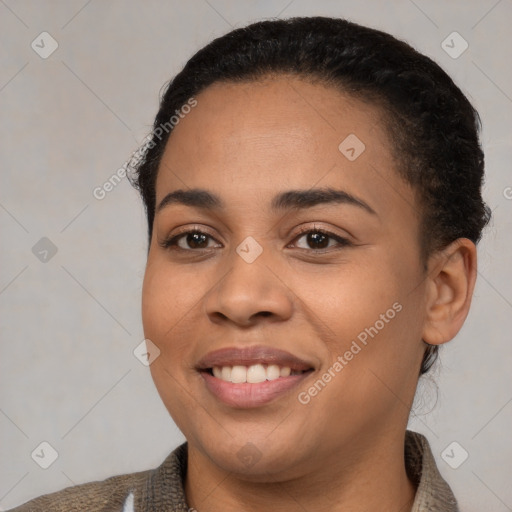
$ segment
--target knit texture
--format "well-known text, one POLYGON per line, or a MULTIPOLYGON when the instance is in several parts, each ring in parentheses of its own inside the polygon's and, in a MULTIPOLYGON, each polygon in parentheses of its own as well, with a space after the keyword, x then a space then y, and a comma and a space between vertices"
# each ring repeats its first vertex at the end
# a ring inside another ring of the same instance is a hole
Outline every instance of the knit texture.
MULTIPOLYGON (((57 492, 41 496, 11 510, 10 512, 190 512, 186 501, 183 485, 187 467, 187 442, 176 448, 159 467, 151 470, 116 476, 103 480, 70 487, 57 492)), ((439 472, 427 440, 423 435, 410 431, 406 431, 405 444, 405 459, 408 476, 417 487, 415 499, 410 512, 459 512, 455 498, 450 488, 439 472)))

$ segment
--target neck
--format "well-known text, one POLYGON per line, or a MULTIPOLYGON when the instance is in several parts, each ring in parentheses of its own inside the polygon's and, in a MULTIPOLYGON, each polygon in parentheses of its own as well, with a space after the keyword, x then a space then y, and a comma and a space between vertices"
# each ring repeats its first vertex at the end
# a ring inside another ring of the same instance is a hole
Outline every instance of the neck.
POLYGON ((224 471, 191 445, 188 446, 188 461, 185 488, 188 506, 199 511, 219 512, 272 510, 276 512, 312 510, 318 512, 385 510, 405 512, 411 509, 415 495, 415 486, 407 477, 404 458, 404 435, 392 437, 382 436, 354 458, 352 446, 350 457, 345 457, 345 453, 335 453, 327 460, 317 461, 308 467, 308 471, 292 478, 279 478, 269 473, 268 481, 251 481, 241 475, 224 471))

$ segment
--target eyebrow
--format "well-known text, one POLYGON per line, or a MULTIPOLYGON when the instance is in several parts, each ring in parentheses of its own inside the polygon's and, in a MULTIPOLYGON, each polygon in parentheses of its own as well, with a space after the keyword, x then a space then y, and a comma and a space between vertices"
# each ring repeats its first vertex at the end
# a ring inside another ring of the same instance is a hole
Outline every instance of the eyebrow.
MULTIPOLYGON (((292 190, 281 193, 272 198, 271 207, 272 212, 277 212, 294 209, 304 209, 313 207, 322 204, 327 204, 331 203, 340 204, 346 204, 359 207, 374 215, 378 214, 364 201, 345 191, 327 187, 305 190, 292 190)), ((166 207, 172 204, 179 204, 211 211, 218 211, 225 208, 224 203, 220 197, 204 189, 195 188, 195 189, 184 190, 180 189, 167 194, 158 205, 156 209, 157 213, 166 207)))

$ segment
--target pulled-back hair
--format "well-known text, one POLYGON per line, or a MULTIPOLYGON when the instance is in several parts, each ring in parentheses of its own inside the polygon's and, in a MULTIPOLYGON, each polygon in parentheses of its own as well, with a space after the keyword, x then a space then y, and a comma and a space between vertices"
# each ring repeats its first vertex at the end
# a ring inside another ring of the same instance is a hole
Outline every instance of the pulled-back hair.
MULTIPOLYGON (((490 211, 481 196, 484 172, 484 156, 479 143, 480 119, 475 109, 449 76, 433 61, 389 34, 342 19, 323 17, 299 17, 291 19, 262 21, 232 31, 214 40, 195 54, 169 83, 162 96, 149 143, 130 180, 140 192, 145 206, 148 224, 148 238, 151 243, 156 198, 155 186, 158 169, 172 127, 163 134, 162 126, 193 97, 215 82, 248 82, 277 75, 288 74, 327 85, 374 104, 384 112, 387 132, 392 142, 398 174, 414 188, 421 220, 419 241, 423 266, 429 256, 462 236, 476 243, 480 240, 483 229, 490 219, 490 211)), ((426 347, 420 373, 426 373, 436 360, 438 345, 426 347)))

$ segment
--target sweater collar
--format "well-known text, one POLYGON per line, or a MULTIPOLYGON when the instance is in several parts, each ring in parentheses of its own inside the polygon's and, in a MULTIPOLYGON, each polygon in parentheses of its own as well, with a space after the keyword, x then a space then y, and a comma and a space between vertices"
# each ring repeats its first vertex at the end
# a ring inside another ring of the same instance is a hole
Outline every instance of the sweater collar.
POLYGON ((432 511, 455 512, 459 512, 456 500, 451 489, 440 473, 438 469, 427 439, 421 434, 407 430, 405 438, 405 462, 407 473, 409 477, 417 487, 415 498, 411 512, 427 512, 432 511))
MULTIPOLYGON (((421 434, 406 430, 404 451, 406 468, 409 477, 417 487, 415 499, 410 512, 428 512, 432 511, 459 512, 455 498, 450 488, 439 472, 427 439, 421 434)), ((174 450, 159 467, 150 472, 143 489, 135 498, 136 502, 135 510, 140 510, 146 512, 189 512, 190 510, 186 502, 184 487, 187 465, 187 443, 183 443, 174 450)))

